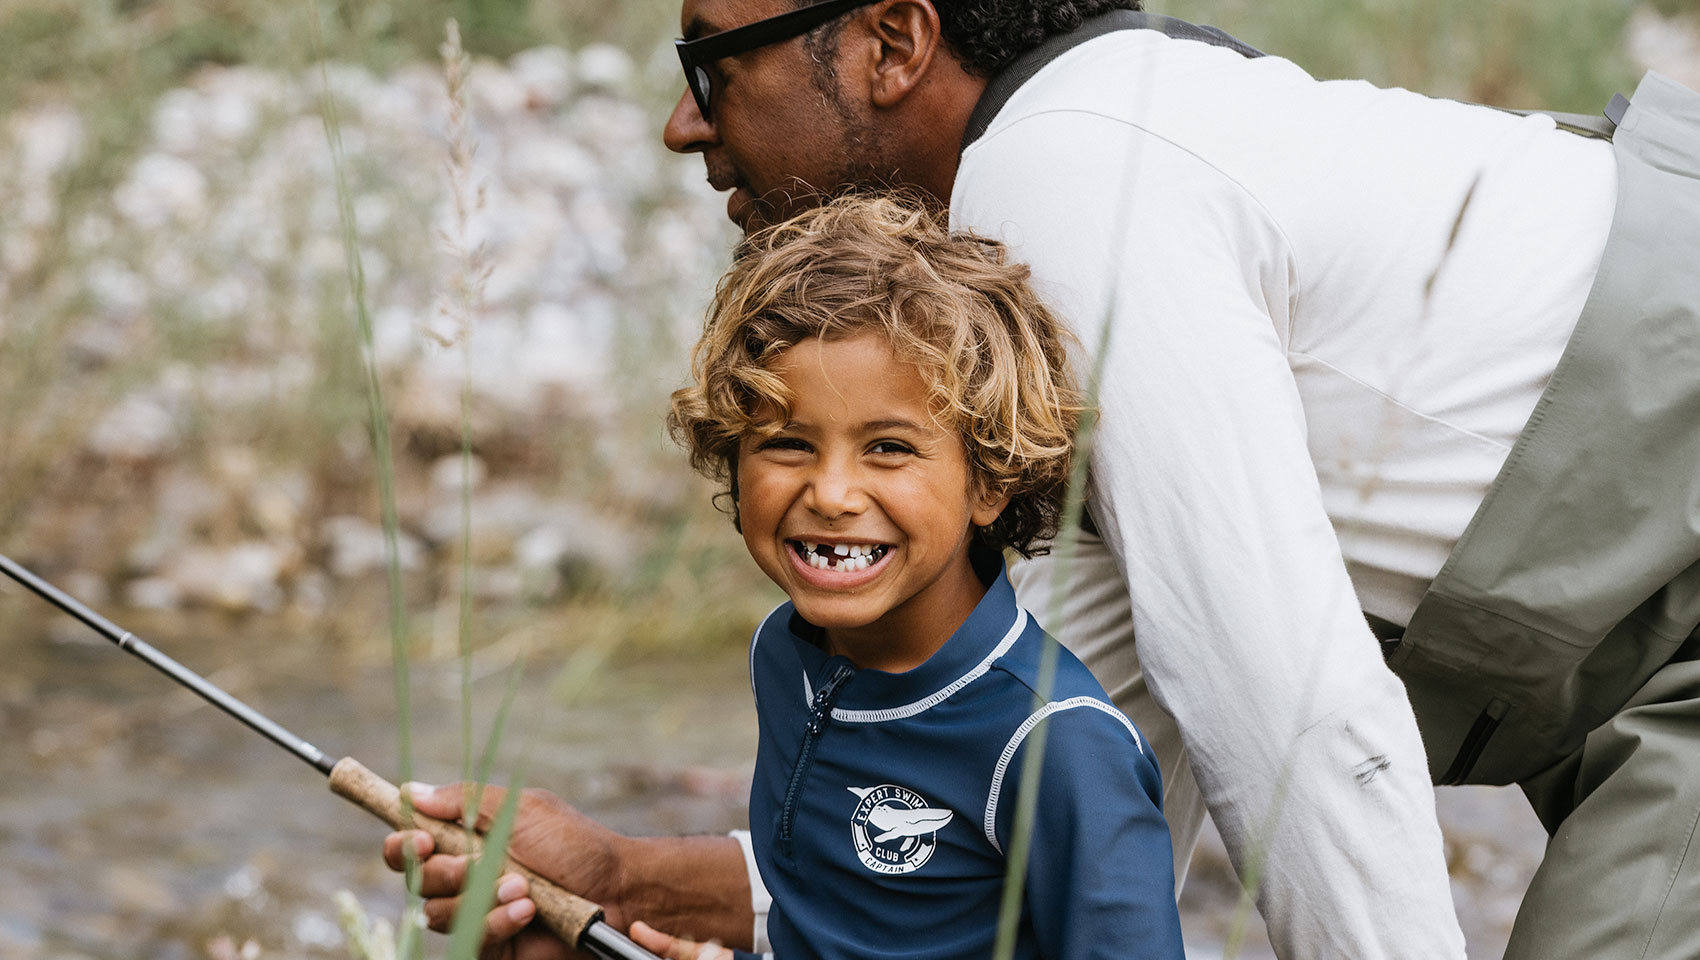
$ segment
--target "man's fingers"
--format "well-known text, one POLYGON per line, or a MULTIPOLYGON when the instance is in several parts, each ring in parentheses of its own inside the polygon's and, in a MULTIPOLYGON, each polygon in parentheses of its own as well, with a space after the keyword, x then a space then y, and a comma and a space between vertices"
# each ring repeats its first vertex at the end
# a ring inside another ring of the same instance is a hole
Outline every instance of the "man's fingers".
POLYGON ((421 831, 396 831, 386 836, 383 847, 383 856, 386 863, 392 870, 401 871, 405 869, 405 855, 406 845, 411 841, 414 847, 416 862, 423 861, 429 857, 434 849, 434 842, 429 835, 421 831))
POLYGON ((510 903, 497 905, 486 917, 485 923, 486 933, 486 941, 503 941, 513 938, 528 925, 535 916, 535 904, 528 898, 521 898, 510 903))
MULTIPOLYGON (((467 865, 466 858, 440 856, 427 863, 421 878, 422 893, 427 898, 422 906, 430 929, 448 933, 458 907, 467 865)), ((527 926, 536 915, 536 905, 528 896, 528 885, 523 877, 517 874, 506 874, 497 884, 495 905, 485 919, 486 942, 500 942, 512 938, 527 926)))
POLYGON ((455 914, 459 905, 459 896, 454 897, 434 897, 425 900, 422 907, 427 927, 439 933, 446 933, 450 932, 455 914))
MULTIPOLYGON (((453 783, 435 787, 410 781, 402 786, 415 810, 440 820, 459 821, 465 812, 465 799, 469 792, 476 789, 476 784, 453 783)), ((479 793, 479 809, 476 828, 480 833, 487 830, 500 808, 505 796, 505 788, 485 785, 479 793)))
POLYGON ((419 893, 426 898, 452 897, 460 894, 465 884, 469 860, 464 856, 437 855, 422 863, 419 882, 419 893))

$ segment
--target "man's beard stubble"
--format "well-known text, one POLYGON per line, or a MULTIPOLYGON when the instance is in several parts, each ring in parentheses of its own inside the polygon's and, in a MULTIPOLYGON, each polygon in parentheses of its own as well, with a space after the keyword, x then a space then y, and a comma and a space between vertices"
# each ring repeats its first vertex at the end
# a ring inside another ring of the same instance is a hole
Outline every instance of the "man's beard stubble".
POLYGON ((767 225, 776 224, 841 194, 886 192, 903 187, 895 159, 891 156, 890 143, 870 116, 858 112, 839 87, 836 69, 838 31, 835 23, 821 33, 804 39, 812 64, 810 80, 825 112, 830 114, 840 134, 835 167, 823 177, 825 185, 812 184, 798 177, 755 198, 756 216, 745 228, 746 234, 767 225))

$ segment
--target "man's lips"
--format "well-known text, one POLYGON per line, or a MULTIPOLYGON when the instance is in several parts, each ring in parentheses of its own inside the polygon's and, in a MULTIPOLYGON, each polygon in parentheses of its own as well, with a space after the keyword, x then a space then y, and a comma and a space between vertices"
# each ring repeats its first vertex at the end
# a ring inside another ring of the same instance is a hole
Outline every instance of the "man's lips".
POLYGON ((705 157, 705 163, 707 179, 712 189, 718 192, 727 190, 744 185, 743 179, 735 168, 723 158, 717 158, 705 157))

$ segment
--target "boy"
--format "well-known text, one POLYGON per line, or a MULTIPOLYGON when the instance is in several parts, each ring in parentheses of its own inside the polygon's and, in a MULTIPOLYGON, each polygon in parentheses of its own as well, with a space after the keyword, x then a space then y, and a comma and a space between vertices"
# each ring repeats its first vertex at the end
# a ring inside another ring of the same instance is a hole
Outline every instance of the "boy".
MULTIPOLYGON (((750 809, 755 859, 773 901, 767 932, 778 960, 824 957, 990 957, 1024 763, 1036 724, 1048 726, 1016 957, 1182 956, 1158 767, 1134 729, 1080 663, 1063 650, 1048 703, 1035 701, 1043 632, 1015 602, 1001 563, 1005 547, 1025 554, 1056 531, 1080 407, 1059 327, 994 243, 949 236, 922 210, 892 199, 850 199, 833 203, 750 238, 718 289, 693 360, 694 384, 675 393, 668 423, 698 469, 727 483, 732 516, 754 560, 791 597, 757 629, 749 658, 761 732, 750 809)), ((651 950, 681 960, 725 954, 636 924, 632 936, 651 950)))

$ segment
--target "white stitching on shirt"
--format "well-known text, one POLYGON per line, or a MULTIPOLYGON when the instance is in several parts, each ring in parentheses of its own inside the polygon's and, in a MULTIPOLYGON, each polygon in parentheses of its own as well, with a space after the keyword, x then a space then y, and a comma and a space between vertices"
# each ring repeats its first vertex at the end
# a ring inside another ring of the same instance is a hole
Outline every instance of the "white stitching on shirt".
MULTIPOLYGON (((949 685, 923 699, 898 707, 880 710, 853 710, 834 708, 831 715, 834 720, 849 723, 875 723, 907 718, 918 714, 943 701, 988 671, 992 663, 1008 652, 1025 628, 1028 621, 1027 611, 1018 608, 1015 621, 994 649, 972 669, 949 685)), ((806 701, 813 698, 806 672, 804 678, 806 701)))
POLYGON ((756 692, 755 672, 755 661, 756 649, 760 637, 773 615, 777 613, 783 604, 768 613, 753 634, 749 650, 748 661, 749 676, 753 699, 759 704, 759 696, 756 692))
POLYGON ((1015 752, 1029 732, 1040 722, 1053 713, 1078 707, 1091 707, 1109 715, 1118 720, 1129 732, 1141 754, 1145 753, 1143 742, 1130 720, 1118 709, 1093 697, 1082 696, 1060 701, 1053 701, 1033 713, 1015 732, 1006 746, 995 768, 988 795, 983 822, 984 834, 995 850, 1002 854, 1003 850, 996 837, 996 818, 1004 777, 1015 752))

